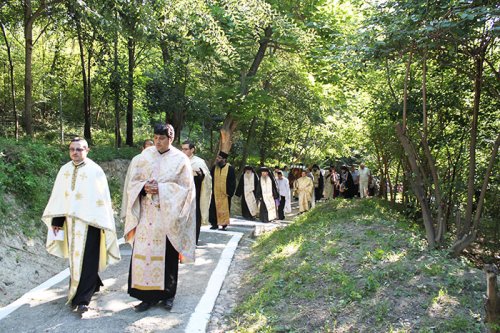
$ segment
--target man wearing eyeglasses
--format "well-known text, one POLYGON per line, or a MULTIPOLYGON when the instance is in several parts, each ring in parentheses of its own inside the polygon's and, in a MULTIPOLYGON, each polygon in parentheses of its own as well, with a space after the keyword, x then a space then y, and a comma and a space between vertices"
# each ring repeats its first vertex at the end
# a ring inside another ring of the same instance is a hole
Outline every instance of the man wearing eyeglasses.
POLYGON ((47 248, 48 252, 59 257, 69 258, 70 272, 70 283, 68 295, 68 300, 79 314, 88 311, 91 297, 103 285, 98 273, 108 265, 120 261, 120 254, 117 242, 111 199, 106 176, 100 166, 87 157, 89 150, 87 140, 77 137, 72 140, 69 147, 71 161, 60 168, 48 203, 43 214, 42 219, 48 227, 47 248))

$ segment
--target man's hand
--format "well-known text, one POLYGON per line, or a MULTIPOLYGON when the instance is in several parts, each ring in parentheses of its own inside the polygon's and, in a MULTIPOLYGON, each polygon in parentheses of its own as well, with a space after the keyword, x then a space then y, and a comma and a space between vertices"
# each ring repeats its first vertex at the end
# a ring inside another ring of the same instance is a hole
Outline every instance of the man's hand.
POLYGON ((159 193, 158 188, 158 184, 156 180, 150 180, 145 184, 144 189, 147 194, 157 194, 159 193))
POLYGON ((62 227, 54 226, 52 226, 52 229, 55 236, 56 236, 59 231, 60 229, 61 231, 62 227))

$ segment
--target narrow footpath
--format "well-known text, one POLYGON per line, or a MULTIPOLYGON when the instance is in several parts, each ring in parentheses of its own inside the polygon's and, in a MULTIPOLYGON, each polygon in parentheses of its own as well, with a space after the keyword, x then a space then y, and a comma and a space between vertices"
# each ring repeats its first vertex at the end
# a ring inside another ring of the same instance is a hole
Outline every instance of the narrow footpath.
POLYGON ((71 309, 66 303, 69 280, 67 270, 62 272, 9 305, 0 309, 0 332, 72 332, 169 332, 173 333, 188 332, 223 332, 223 318, 235 305, 239 277, 244 266, 238 267, 249 254, 255 236, 265 231, 286 226, 290 221, 271 223, 252 222, 232 217, 230 226, 227 231, 210 231, 207 225, 203 227, 196 253, 197 258, 194 264, 180 265, 178 289, 173 309, 169 312, 160 307, 155 307, 143 313, 136 313, 133 306, 140 302, 127 294, 127 282, 131 251, 129 244, 120 245, 122 259, 120 263, 110 266, 100 275, 104 285, 100 292, 95 294, 90 305, 91 310, 82 316, 71 309))

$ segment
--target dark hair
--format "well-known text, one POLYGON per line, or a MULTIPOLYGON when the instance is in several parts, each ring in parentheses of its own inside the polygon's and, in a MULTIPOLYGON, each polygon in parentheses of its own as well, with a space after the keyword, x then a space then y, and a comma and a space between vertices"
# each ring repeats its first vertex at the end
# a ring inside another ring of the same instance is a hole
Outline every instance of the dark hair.
POLYGON ((167 123, 164 124, 160 123, 159 123, 154 125, 154 134, 161 135, 166 135, 168 138, 173 139, 174 139, 174 131, 173 126, 167 123))
POLYGON ((195 148, 195 144, 191 141, 189 140, 185 140, 182 144, 184 145, 185 144, 189 145, 189 149, 193 149, 195 148))
POLYGON ((283 175, 281 171, 277 171, 277 175, 283 175))

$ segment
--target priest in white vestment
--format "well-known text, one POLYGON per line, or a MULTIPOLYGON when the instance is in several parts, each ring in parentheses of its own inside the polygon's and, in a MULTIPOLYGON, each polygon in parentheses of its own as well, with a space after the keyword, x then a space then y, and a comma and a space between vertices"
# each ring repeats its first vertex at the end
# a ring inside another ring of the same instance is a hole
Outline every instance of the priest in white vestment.
POLYGON ((92 296, 103 285, 98 273, 111 264, 120 261, 120 254, 117 242, 111 199, 106 176, 101 168, 87 156, 89 149, 87 141, 80 138, 74 138, 71 142, 69 148, 71 161, 60 168, 50 197, 41 219, 48 226, 47 248, 48 252, 58 257, 69 258, 70 272, 70 282, 68 296, 68 301, 80 313, 88 312, 88 306, 92 296))
POLYGON ((154 147, 147 148, 140 154, 134 169, 131 173, 131 179, 128 188, 128 203, 124 234, 125 240, 133 245, 128 285, 128 293, 142 302, 135 307, 137 312, 145 311, 159 302, 169 312, 172 308, 177 288, 179 258, 184 262, 194 262, 195 257, 196 195, 191 164, 188 157, 170 144, 174 139, 174 128, 168 124, 157 124, 154 129, 154 147))
POLYGON ((193 142, 187 140, 182 143, 182 150, 190 159, 196 190, 196 243, 198 246, 199 237, 202 224, 208 224, 209 216, 209 211, 212 189, 212 180, 209 169, 204 159, 194 155, 196 147, 193 142))
POLYGON ((314 185, 312 180, 307 174, 307 170, 302 170, 301 177, 294 181, 294 189, 298 196, 299 200, 299 212, 301 213, 309 210, 309 203, 313 197, 314 185))
POLYGON ((245 219, 253 221, 257 215, 259 211, 258 204, 258 199, 260 192, 260 186, 259 179, 255 171, 252 166, 246 165, 244 171, 240 178, 235 194, 237 197, 241 197, 241 207, 242 215, 245 219))

